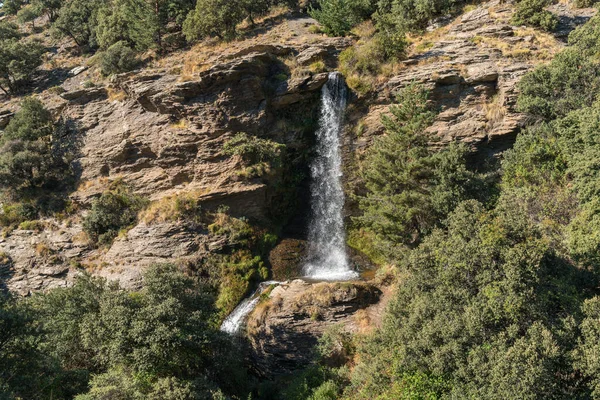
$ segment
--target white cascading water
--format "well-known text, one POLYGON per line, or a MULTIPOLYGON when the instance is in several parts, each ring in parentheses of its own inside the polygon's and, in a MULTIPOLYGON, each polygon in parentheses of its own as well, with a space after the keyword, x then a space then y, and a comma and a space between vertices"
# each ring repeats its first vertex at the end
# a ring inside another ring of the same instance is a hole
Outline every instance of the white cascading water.
POLYGON ((226 319, 222 322, 220 329, 222 331, 234 335, 240 333, 242 327, 247 317, 255 308, 260 300, 260 296, 262 293, 268 286, 281 283, 276 281, 267 281, 259 284, 259 286, 253 294, 242 301, 226 319))
POLYGON ((319 280, 345 280, 354 278, 358 275, 350 268, 345 245, 345 231, 343 218, 344 198, 342 183, 342 168, 340 136, 346 103, 346 86, 341 74, 335 72, 329 74, 329 80, 322 90, 322 107, 318 130, 316 134, 317 141, 316 156, 311 165, 311 198, 312 212, 308 238, 309 245, 307 261, 304 272, 308 278, 319 280))

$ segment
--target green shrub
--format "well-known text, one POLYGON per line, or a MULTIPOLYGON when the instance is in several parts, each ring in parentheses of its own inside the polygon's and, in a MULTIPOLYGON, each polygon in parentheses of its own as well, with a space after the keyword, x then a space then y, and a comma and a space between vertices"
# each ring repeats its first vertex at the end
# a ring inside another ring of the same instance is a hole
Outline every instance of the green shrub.
POLYGON ((555 29, 559 21, 555 15, 544 9, 551 4, 548 0, 522 0, 517 3, 516 11, 513 16, 511 22, 515 25, 527 25, 541 28, 547 31, 551 31, 555 29))
POLYGON ((231 156, 235 155, 241 157, 246 167, 242 174, 249 178, 258 177, 265 175, 272 171, 280 168, 285 147, 285 145, 266 139, 260 138, 243 133, 238 133, 224 144, 223 153, 231 156))
POLYGON ((234 0, 198 0, 195 9, 189 13, 183 25, 183 31, 188 41, 195 41, 203 39, 207 37, 217 37, 221 39, 230 40, 236 36, 236 26, 246 18, 246 13, 241 2, 234 0))
POLYGON ((92 203, 92 207, 88 214, 84 217, 83 224, 83 229, 95 243, 106 246, 111 244, 121 230, 132 226, 137 220, 138 212, 148 203, 142 198, 132 194, 122 186, 117 187, 105 192, 97 199, 92 203))
POLYGON ((108 76, 114 74, 118 74, 132 70, 140 64, 136 54, 123 40, 114 44, 100 54, 99 63, 100 61, 100 68, 103 75, 108 76))
POLYGON ((585 106, 591 106, 598 98, 600 91, 600 71, 597 61, 586 56, 583 50, 577 46, 573 46, 566 49, 557 55, 549 64, 541 66, 523 77, 519 84, 521 94, 518 98, 517 106, 520 111, 547 119, 566 116, 569 112, 585 106))
POLYGON ((334 36, 343 36, 350 32, 353 27, 368 17, 374 11, 373 2, 370 0, 318 0, 318 4, 317 8, 311 8, 309 11, 310 16, 317 20, 323 27, 323 31, 328 34, 334 36))
POLYGON ((3 204, 2 209, 0 213, 0 225, 6 227, 14 226, 26 221, 30 220, 34 220, 38 218, 39 212, 37 208, 33 205, 28 203, 15 203, 13 204, 3 204))

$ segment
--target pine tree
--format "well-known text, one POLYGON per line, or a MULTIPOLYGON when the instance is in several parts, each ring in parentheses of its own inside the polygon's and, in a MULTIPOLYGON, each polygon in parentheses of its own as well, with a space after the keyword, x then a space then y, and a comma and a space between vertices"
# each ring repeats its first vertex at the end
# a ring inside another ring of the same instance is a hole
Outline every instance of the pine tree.
POLYGON ((461 200, 467 197, 469 185, 477 180, 475 175, 467 170, 465 164, 466 149, 458 145, 452 145, 438 152, 434 151, 429 144, 435 139, 425 131, 433 122, 434 114, 428 108, 427 99, 429 93, 420 86, 413 83, 398 93, 397 98, 398 105, 390 107, 391 115, 382 119, 387 134, 376 141, 366 159, 361 173, 368 193, 359 199, 359 205, 364 214, 355 220, 379 235, 381 240, 396 244, 417 244, 421 236, 435 227, 461 200))

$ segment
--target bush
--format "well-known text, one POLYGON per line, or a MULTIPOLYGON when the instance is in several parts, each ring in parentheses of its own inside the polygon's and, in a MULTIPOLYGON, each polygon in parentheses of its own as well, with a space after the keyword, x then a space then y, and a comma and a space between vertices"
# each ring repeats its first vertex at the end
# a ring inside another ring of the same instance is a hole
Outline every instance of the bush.
POLYGON ((3 204, 0 214, 0 225, 6 227, 13 227, 22 223, 29 220, 33 220, 37 219, 39 215, 39 211, 34 205, 27 203, 17 203, 13 204, 3 204))
POLYGON ((525 75, 518 85, 521 93, 516 104, 519 110, 548 120, 567 115, 568 113, 581 107, 590 106, 597 100, 600 92, 600 71, 597 61, 586 56, 583 49, 578 46, 574 46, 566 49, 557 55, 550 64, 544 65, 525 75))
POLYGON ((260 138, 243 133, 238 133, 224 144, 223 153, 232 156, 239 156, 242 160, 246 168, 245 170, 239 174, 248 178, 260 177, 280 168, 284 151, 285 151, 285 145, 266 139, 260 138))
POLYGON ((138 212, 146 205, 146 201, 140 197, 132 194, 121 185, 114 185, 113 189, 105 192, 96 200, 93 202, 92 207, 88 214, 84 217, 83 224, 83 229, 95 243, 106 246, 110 245, 117 236, 121 230, 132 226, 137 220, 138 212))
POLYGON ((107 49, 119 42, 125 42, 126 46, 134 49, 138 51, 143 51, 149 48, 153 45, 159 27, 157 17, 150 5, 146 0, 110 0, 97 10, 95 33, 97 42, 101 49, 107 49))
POLYGON ((516 11, 513 16, 511 22, 515 25, 527 25, 541 28, 547 31, 551 31, 555 29, 559 21, 555 15, 544 9, 551 3, 547 0, 522 0, 517 3, 516 11))
POLYGON ((105 76, 108 76, 113 74, 117 74, 133 70, 137 66, 140 64, 136 54, 124 41, 121 41, 116 43, 100 54, 100 59, 99 57, 101 73, 105 76))

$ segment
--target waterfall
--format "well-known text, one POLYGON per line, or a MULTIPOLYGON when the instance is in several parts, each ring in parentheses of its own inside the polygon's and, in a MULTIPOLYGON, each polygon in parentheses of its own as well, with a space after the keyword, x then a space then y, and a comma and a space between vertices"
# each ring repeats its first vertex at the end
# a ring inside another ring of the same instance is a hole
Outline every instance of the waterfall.
POLYGON ((307 263, 304 271, 307 277, 321 280, 339 280, 350 279, 358 275, 350 269, 345 244, 345 233, 343 217, 344 195, 342 184, 342 169, 340 136, 346 103, 346 86, 341 74, 333 72, 329 75, 329 79, 322 91, 322 107, 319 125, 316 135, 317 142, 316 149, 316 156, 311 165, 311 200, 312 212, 308 237, 309 241, 307 263))
POLYGON ((247 317, 254 309, 258 304, 260 300, 260 296, 267 287, 274 284, 278 284, 281 282, 273 281, 267 281, 259 284, 259 286, 253 294, 242 301, 226 319, 222 322, 220 329, 222 331, 234 335, 239 333, 247 317))

